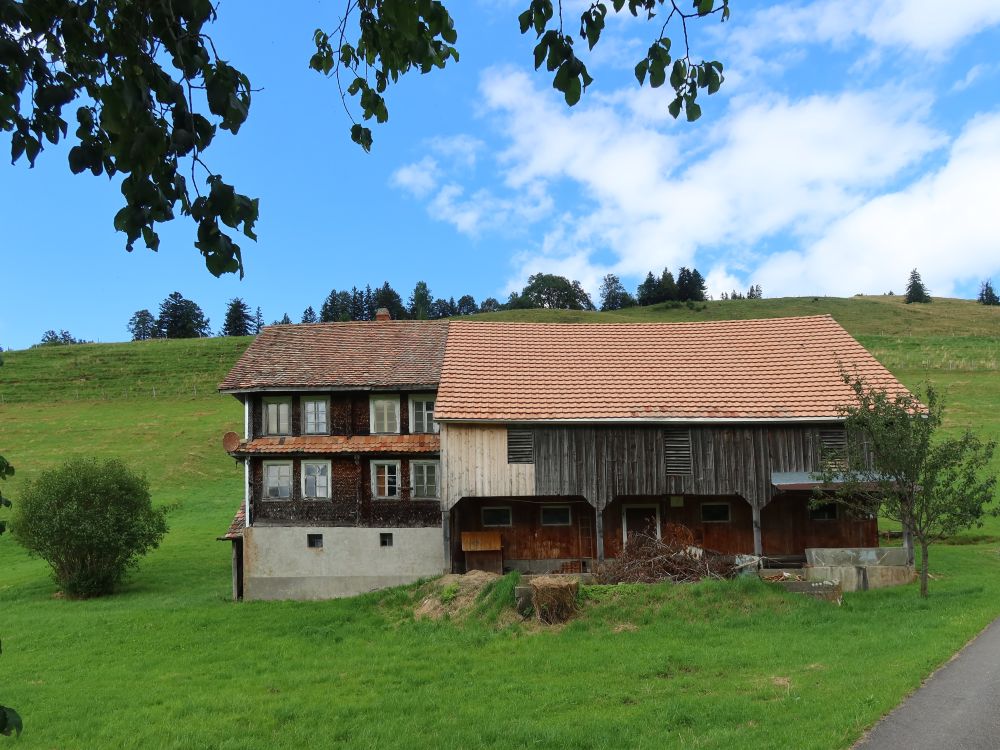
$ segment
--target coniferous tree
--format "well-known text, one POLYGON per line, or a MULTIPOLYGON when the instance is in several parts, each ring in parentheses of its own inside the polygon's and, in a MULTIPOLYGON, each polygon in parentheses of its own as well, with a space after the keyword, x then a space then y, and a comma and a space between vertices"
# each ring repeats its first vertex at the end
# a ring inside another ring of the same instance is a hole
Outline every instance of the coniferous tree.
POLYGON ((906 289, 905 301, 907 304, 914 303, 931 303, 931 297, 916 268, 911 271, 906 289))
POLYGON ((273 325, 288 325, 293 324, 288 314, 284 313, 282 319, 274 321, 273 325))
POLYGON ((150 311, 146 309, 142 309, 133 314, 128 323, 127 329, 132 336, 132 341, 147 340, 153 338, 157 335, 157 329, 156 320, 150 311))
MULTIPOLYGON (((407 312, 400 296, 392 287, 387 280, 375 291, 372 298, 375 310, 382 308, 388 310, 393 320, 407 319, 407 312)), ((374 310, 371 318, 374 319, 374 310)))
POLYGON ((255 335, 260 333, 260 332, 264 326, 264 320, 262 314, 261 308, 258 306, 256 309, 254 319, 254 329, 253 331, 255 335))
POLYGON ((643 282, 638 286, 636 295, 637 301, 640 306, 654 305, 659 298, 659 283, 653 273, 649 272, 643 282))
POLYGON ((319 314, 319 322, 343 322, 353 320, 352 301, 352 297, 350 292, 344 291, 338 291, 332 290, 324 301, 319 314))
POLYGON ((1000 299, 994 290, 992 286, 991 280, 984 280, 981 285, 981 288, 977 300, 980 303, 986 305, 1000 305, 1000 299))
POLYGON ((705 301, 706 297, 707 287, 703 277, 696 267, 691 270, 689 286, 689 300, 694 301, 705 301))
POLYGON ((677 300, 679 299, 679 292, 678 285, 672 273, 668 268, 664 268, 657 286, 657 302, 663 302, 677 300))
POLYGON ((240 297, 231 300, 228 305, 221 333, 222 336, 245 336, 252 335, 254 328, 254 321, 249 307, 240 297))
POLYGON ((410 318, 416 320, 424 320, 429 318, 433 299, 426 281, 417 281, 409 300, 408 311, 410 318))
POLYGON ((377 311, 377 306, 375 303, 375 297, 370 286, 371 285, 366 285, 363 295, 364 305, 364 311, 362 320, 371 321, 375 319, 375 315, 377 311))
POLYGON ((359 321, 367 319, 367 308, 364 296, 364 292, 356 287, 352 287, 350 294, 350 309, 349 320, 359 321))
POLYGON ((635 299, 627 291, 622 284, 618 276, 614 274, 607 274, 602 281, 599 293, 601 303, 600 307, 601 311, 618 310, 635 305, 635 299))
POLYGON ((210 322, 198 305, 192 301, 186 299, 178 292, 172 292, 160 305, 157 326, 160 335, 164 338, 189 338, 206 337, 211 335, 210 322))
POLYGON ((300 323, 307 324, 316 323, 318 319, 315 311, 310 304, 304 311, 300 323))

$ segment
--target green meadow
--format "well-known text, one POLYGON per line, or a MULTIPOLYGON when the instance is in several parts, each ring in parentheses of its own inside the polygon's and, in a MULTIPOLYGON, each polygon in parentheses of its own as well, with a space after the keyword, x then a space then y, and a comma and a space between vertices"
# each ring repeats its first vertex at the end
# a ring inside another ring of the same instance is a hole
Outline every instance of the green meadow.
MULTIPOLYGON (((433 622, 413 620, 414 587, 334 602, 230 602, 229 545, 219 540, 240 500, 242 470, 221 449, 222 433, 242 428, 242 409, 233 398, 216 395, 215 386, 250 340, 215 339, 79 346, 6 352, 0 374, 0 450, 18 469, 3 491, 16 502, 21 483, 70 455, 120 456, 148 475, 156 502, 171 505, 169 536, 145 559, 118 596, 72 602, 58 597, 44 564, 27 557, 6 534, 0 538, 0 702, 17 707, 26 722, 23 736, 0 741, 20 748, 80 748, 449 747, 844 748, 1000 613, 1000 519, 934 548, 930 599, 921 602, 914 587, 848 594, 842 608, 781 593, 755 580, 676 586, 586 588, 580 617, 561 629, 499 624, 489 617, 433 622)), ((1000 310, 951 299, 918 306, 887 298, 811 298, 716 302, 699 309, 656 307, 605 315, 522 311, 499 316, 517 320, 692 320, 831 313, 909 386, 931 381, 948 395, 950 429, 971 428, 1000 439, 1000 310)))

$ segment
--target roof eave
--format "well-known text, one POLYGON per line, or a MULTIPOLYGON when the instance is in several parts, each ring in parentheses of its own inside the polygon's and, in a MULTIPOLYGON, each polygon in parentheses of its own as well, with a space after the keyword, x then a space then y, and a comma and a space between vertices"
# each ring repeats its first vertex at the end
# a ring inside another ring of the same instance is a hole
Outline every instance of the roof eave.
POLYGON ((435 390, 439 387, 438 383, 401 383, 385 385, 297 385, 293 384, 269 386, 235 387, 229 388, 219 386, 218 393, 236 395, 273 392, 359 392, 382 392, 435 390))
POLYGON ((452 418, 435 415, 435 420, 440 423, 461 424, 589 424, 593 423, 606 424, 749 424, 802 423, 840 423, 846 420, 841 416, 762 417, 646 417, 624 418, 556 418, 541 419, 523 418, 452 418))

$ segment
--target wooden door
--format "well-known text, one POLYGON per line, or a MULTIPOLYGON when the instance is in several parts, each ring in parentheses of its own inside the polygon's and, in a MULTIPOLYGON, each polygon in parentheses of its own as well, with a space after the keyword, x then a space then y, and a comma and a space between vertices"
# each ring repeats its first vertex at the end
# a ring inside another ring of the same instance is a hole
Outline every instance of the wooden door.
POLYGON ((623 509, 623 542, 627 542, 628 534, 638 532, 655 533, 656 538, 660 539, 660 520, 659 507, 655 505, 625 505, 623 509))

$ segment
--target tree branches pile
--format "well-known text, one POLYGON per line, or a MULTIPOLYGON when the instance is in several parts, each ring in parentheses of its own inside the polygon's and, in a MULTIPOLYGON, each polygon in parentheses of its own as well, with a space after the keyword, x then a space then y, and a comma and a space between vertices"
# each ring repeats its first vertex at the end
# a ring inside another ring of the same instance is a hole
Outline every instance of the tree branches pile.
POLYGON ((682 536, 674 533, 659 540, 652 532, 644 531, 629 534, 627 542, 618 557, 595 568, 595 579, 601 584, 633 583, 655 583, 665 581, 677 583, 691 583, 706 579, 726 579, 734 577, 739 570, 732 557, 690 546, 682 536))

